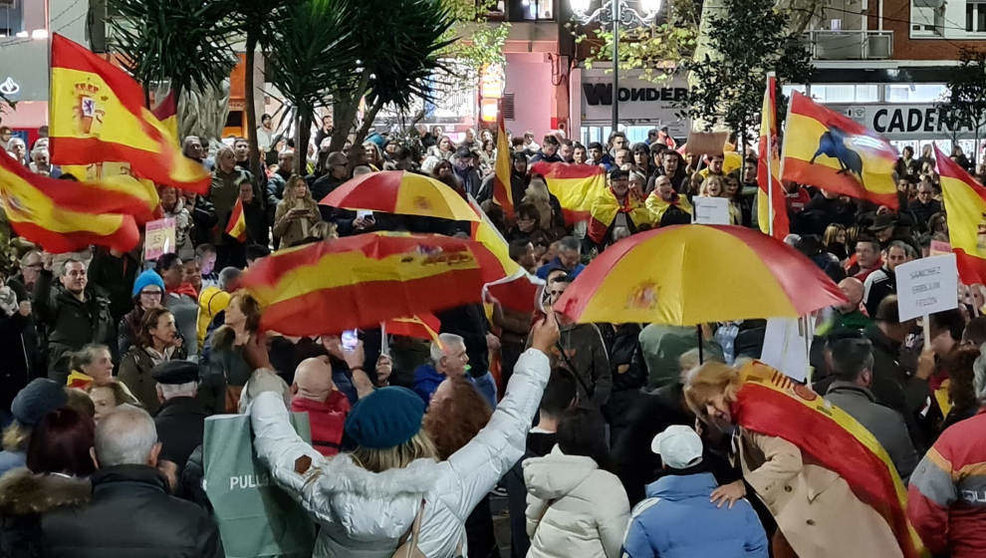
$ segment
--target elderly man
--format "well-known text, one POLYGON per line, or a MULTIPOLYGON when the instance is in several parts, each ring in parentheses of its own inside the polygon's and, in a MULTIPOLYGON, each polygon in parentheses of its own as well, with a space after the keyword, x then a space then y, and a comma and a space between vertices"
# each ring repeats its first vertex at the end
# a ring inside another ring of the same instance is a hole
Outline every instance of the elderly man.
POLYGON ((691 222, 693 208, 686 197, 677 193, 674 189, 670 178, 665 175, 656 175, 654 182, 654 191, 647 197, 645 205, 652 215, 653 222, 660 226, 675 224, 687 224, 691 222))
MULTIPOLYGON (((911 475, 908 496, 907 516, 929 550, 936 555, 948 555, 954 558, 971 558, 981 556, 986 543, 986 499, 981 471, 986 463, 986 414, 981 410, 976 415, 953 425, 942 433, 911 475)), ((986 405, 986 363, 981 356, 974 364, 974 389, 979 405, 986 405)))
POLYGON ((200 138, 196 136, 188 136, 183 140, 182 151, 185 156, 199 162, 208 170, 212 171, 214 164, 213 160, 207 158, 207 152, 200 138))
MULTIPOLYGON (((438 386, 446 377, 463 377, 476 384, 476 379, 466 373, 469 359, 464 338, 458 335, 449 333, 441 333, 435 342, 431 343, 430 354, 431 363, 422 365, 415 370, 414 377, 413 389, 427 405, 438 386)), ((496 404, 495 395, 491 397, 485 390, 480 390, 493 408, 496 404)))
POLYGON ((179 475, 192 451, 203 443, 204 423, 208 413, 197 397, 199 373, 198 365, 193 362, 181 360, 172 360, 156 365, 150 373, 157 383, 156 389, 161 405, 155 417, 155 424, 162 447, 160 458, 176 463, 179 475))
POLYGON ((50 270, 51 264, 47 262, 36 283, 33 301, 35 319, 47 327, 48 341, 49 377, 64 384, 68 374, 68 362, 70 353, 79 350, 89 342, 115 346, 113 322, 109 300, 94 288, 89 286, 86 266, 79 260, 68 258, 62 264, 59 276, 61 288, 52 288, 53 275, 50 270))
POLYGON ((537 269, 536 275, 541 279, 546 279, 549 272, 555 269, 561 269, 566 271, 576 278, 586 266, 580 263, 581 253, 581 246, 578 240, 570 236, 566 236, 558 241, 558 246, 557 255, 553 260, 537 269))
POLYGON ((905 483, 917 464, 918 457, 911 440, 903 416, 889 407, 879 404, 870 389, 873 379, 874 359, 871 342, 864 338, 846 338, 831 343, 831 370, 835 378, 825 393, 825 399, 845 411, 871 432, 889 455, 898 473, 905 483))
POLYGON ((883 251, 883 266, 868 275, 863 283, 864 289, 863 298, 868 314, 874 315, 881 301, 888 296, 896 293, 896 279, 895 270, 897 266, 915 259, 917 255, 913 247, 903 241, 895 240, 883 251))
POLYGON ((861 281, 853 277, 848 277, 839 282, 838 286, 847 300, 846 303, 833 307, 834 312, 830 321, 822 330, 816 333, 821 336, 825 336, 825 330, 853 329, 862 331, 873 323, 861 310, 861 304, 863 300, 864 287, 861 281))
POLYGON ((31 152, 31 161, 28 168, 35 173, 48 175, 53 178, 58 178, 61 174, 60 169, 50 164, 50 156, 47 145, 35 147, 31 152))
POLYGON ((6 149, 9 155, 20 163, 25 165, 28 164, 26 143, 19 137, 13 137, 6 143, 6 149))
POLYGON ((94 445, 90 452, 98 471, 91 477, 92 497, 87 507, 63 508, 43 517, 42 524, 46 556, 82 558, 93 557, 146 555, 151 548, 157 556, 197 556, 207 558, 224 556, 218 529, 208 513, 193 503, 170 496, 168 482, 157 468, 161 449, 154 422, 144 410, 124 405, 107 415, 96 425, 94 445))
POLYGON ((332 379, 333 370, 326 358, 308 358, 300 363, 296 369, 292 388, 291 411, 308 413, 312 437, 312 444, 322 455, 329 456, 336 455, 340 451, 346 417, 351 409, 351 405, 347 397, 335 385, 332 379))

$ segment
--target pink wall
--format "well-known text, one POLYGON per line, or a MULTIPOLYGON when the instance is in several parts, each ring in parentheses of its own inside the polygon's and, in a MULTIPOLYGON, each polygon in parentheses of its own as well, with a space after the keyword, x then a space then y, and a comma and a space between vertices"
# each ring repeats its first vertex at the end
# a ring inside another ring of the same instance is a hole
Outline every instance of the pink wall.
POLYGON ((507 53, 505 93, 514 93, 514 119, 505 121, 506 127, 514 136, 518 136, 529 130, 534 132, 537 143, 550 130, 551 118, 554 108, 554 88, 551 83, 551 64, 544 60, 544 53, 507 53))

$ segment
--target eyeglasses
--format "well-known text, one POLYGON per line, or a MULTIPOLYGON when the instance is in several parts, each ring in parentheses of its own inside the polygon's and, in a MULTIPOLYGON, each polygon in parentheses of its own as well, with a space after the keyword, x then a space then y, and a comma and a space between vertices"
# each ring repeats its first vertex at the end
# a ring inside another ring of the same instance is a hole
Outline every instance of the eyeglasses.
POLYGON ((141 291, 139 296, 145 296, 149 297, 154 296, 160 296, 162 295, 162 291, 141 291))

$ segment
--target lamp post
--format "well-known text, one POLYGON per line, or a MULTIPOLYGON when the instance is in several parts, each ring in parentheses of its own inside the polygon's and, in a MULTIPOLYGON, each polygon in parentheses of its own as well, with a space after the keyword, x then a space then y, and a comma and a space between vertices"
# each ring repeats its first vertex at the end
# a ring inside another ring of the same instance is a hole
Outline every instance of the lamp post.
POLYGON ((619 113, 619 33, 621 26, 630 29, 651 24, 661 8, 662 0, 638 0, 642 13, 631 6, 628 0, 602 0, 600 7, 593 11, 589 11, 592 0, 569 0, 575 17, 583 25, 597 22, 605 26, 612 25, 613 39, 612 119, 612 131, 618 131, 619 113))

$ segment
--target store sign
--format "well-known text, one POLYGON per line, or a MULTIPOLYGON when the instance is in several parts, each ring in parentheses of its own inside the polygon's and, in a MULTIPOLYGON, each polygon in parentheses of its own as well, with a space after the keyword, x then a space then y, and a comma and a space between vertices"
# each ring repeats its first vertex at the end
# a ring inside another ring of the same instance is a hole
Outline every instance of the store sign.
MULTIPOLYGON (((928 104, 881 104, 849 105, 827 104, 828 108, 842 112, 852 119, 892 140, 949 139, 953 137, 952 130, 946 119, 942 117, 937 105, 928 104)), ((973 128, 964 126, 957 129, 957 138, 962 139, 971 139, 975 137, 973 128)))
MULTIPOLYGON (((677 117, 676 113, 681 109, 674 104, 686 101, 688 94, 688 86, 684 78, 674 77, 664 82, 656 83, 631 76, 621 76, 617 94, 621 121, 638 125, 651 124, 655 126, 668 126, 673 136, 687 136, 689 120, 677 117)), ((581 88, 581 107, 583 124, 600 123, 607 123, 611 120, 614 91, 611 75, 602 70, 585 70, 582 77, 581 88)))

